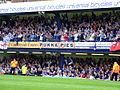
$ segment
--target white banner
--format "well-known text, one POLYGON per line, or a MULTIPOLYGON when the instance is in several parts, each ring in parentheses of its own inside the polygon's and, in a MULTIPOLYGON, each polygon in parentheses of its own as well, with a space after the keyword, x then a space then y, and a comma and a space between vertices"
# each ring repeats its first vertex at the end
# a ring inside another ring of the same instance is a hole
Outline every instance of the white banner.
POLYGON ((80 49, 93 49, 95 45, 95 42, 75 42, 75 48, 80 49))
POLYGON ((0 4, 0 14, 7 13, 14 13, 29 12, 44 11, 51 11, 66 10, 77 10, 90 9, 105 8, 111 8, 120 7, 120 0, 67 0, 69 1, 63 0, 51 0, 53 1, 49 0, 51 1, 44 1, 28 2, 12 3, 4 4, 0 4))
POLYGON ((110 48, 114 42, 98 42, 94 43, 96 44, 96 49, 110 49, 110 48))

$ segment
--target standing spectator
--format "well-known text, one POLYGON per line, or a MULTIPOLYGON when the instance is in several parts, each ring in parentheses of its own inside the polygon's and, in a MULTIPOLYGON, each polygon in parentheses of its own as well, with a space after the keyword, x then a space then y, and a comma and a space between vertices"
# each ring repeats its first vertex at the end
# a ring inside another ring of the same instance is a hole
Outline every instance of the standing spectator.
POLYGON ((64 41, 67 42, 68 40, 68 34, 66 32, 64 35, 64 41))
POLYGON ((18 62, 18 60, 17 62, 15 58, 13 61, 11 61, 10 65, 11 63, 11 74, 15 74, 15 69, 17 68, 18 62))
POLYGON ((77 31, 74 31, 74 42, 78 42, 78 37, 79 35, 77 31))
POLYGON ((112 75, 111 79, 112 81, 115 76, 115 81, 117 81, 117 77, 119 73, 119 66, 117 62, 114 62, 113 68, 112 71, 112 75))
POLYGON ((27 64, 23 65, 21 71, 22 71, 22 75, 24 75, 24 77, 27 73, 27 65, 25 65, 27 64))

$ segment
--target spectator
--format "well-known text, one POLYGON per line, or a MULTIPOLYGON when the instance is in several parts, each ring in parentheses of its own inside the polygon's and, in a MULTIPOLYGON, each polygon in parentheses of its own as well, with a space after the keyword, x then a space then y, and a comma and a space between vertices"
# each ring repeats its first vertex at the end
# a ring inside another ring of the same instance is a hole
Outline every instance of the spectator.
POLYGON ((119 74, 120 69, 119 71, 120 68, 119 65, 118 66, 117 62, 114 62, 113 68, 112 71, 112 75, 111 79, 112 81, 115 76, 115 81, 117 81, 117 77, 119 74))
POLYGON ((11 74, 16 74, 16 70, 18 63, 15 58, 13 61, 11 61, 10 65, 11 63, 11 74))

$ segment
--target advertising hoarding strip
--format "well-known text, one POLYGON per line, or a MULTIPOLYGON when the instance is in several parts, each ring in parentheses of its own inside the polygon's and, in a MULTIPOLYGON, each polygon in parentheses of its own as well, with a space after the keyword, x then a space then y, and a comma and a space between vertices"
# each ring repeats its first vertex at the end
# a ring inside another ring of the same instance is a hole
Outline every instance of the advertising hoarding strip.
POLYGON ((38 42, 10 42, 8 46, 8 48, 40 48, 40 43, 38 42))
POLYGON ((113 42, 17 42, 19 43, 15 42, 10 42, 8 46, 8 48, 41 48, 39 49, 46 48, 52 48, 55 49, 53 48, 64 49, 110 49, 111 45, 112 47, 113 42))

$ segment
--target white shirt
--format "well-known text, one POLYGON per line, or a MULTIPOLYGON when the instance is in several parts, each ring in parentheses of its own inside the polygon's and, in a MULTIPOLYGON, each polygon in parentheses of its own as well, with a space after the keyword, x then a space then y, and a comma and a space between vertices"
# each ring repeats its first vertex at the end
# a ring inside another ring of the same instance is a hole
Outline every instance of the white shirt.
POLYGON ((77 42, 78 38, 78 33, 77 33, 75 34, 74 35, 74 40, 76 40, 77 42))
POLYGON ((43 41, 43 34, 41 34, 40 37, 40 41, 43 41))

